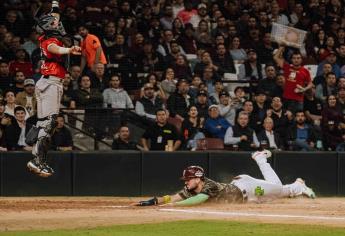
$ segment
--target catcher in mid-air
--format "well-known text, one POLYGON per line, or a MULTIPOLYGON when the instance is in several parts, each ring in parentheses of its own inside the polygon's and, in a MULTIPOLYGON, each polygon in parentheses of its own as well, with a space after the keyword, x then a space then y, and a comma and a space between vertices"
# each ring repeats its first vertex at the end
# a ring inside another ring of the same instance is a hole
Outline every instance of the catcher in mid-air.
POLYGON ((62 82, 65 76, 68 64, 68 60, 65 56, 70 54, 81 55, 81 48, 77 46, 65 47, 63 43, 63 37, 67 35, 60 20, 59 7, 59 0, 52 0, 52 10, 48 14, 44 14, 37 19, 36 31, 41 35, 39 38, 41 53, 43 61, 40 69, 42 76, 36 84, 35 91, 37 102, 37 116, 38 120, 36 125, 28 133, 26 139, 26 143, 30 145, 34 145, 32 153, 34 158, 27 163, 27 167, 33 172, 42 177, 50 177, 54 172, 47 162, 47 153, 51 139, 56 127, 56 118, 59 113, 60 102, 63 91, 63 87, 62 82))
POLYGON ((310 198, 315 198, 315 194, 311 188, 307 187, 305 183, 301 178, 297 178, 295 182, 291 184, 283 185, 278 176, 267 161, 267 158, 271 157, 271 152, 267 150, 259 151, 252 154, 252 159, 254 159, 258 165, 264 177, 264 180, 254 178, 247 175, 240 175, 234 178, 231 183, 227 184, 214 181, 205 177, 203 168, 199 166, 188 166, 183 172, 182 180, 185 180, 185 187, 175 195, 168 195, 161 197, 155 197, 151 199, 131 204, 137 206, 149 206, 153 205, 172 206, 183 206, 196 205, 211 200, 218 202, 229 203, 262 202, 278 198, 293 197, 304 195, 310 198))

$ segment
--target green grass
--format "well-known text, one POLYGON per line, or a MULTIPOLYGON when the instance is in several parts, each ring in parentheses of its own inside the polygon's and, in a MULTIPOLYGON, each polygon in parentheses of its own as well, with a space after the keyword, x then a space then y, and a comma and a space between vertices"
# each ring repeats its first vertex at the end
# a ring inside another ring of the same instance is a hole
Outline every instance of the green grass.
POLYGON ((225 221, 194 221, 186 221, 170 222, 155 224, 129 225, 121 225, 109 227, 102 227, 91 229, 65 230, 47 231, 32 231, 10 232, 1 232, 0 236, 4 235, 9 236, 63 236, 78 236, 82 235, 93 236, 153 236, 187 236, 191 235, 202 236, 224 236, 228 235, 245 236, 299 236, 337 236, 335 235, 344 236, 345 234, 345 228, 337 228, 316 226, 302 225, 267 224, 244 223, 225 221))

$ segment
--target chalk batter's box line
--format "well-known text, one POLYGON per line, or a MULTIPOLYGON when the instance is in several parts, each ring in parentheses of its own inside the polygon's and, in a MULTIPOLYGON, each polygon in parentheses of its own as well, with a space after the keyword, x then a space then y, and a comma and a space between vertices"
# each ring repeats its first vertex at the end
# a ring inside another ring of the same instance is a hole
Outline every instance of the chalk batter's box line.
POLYGON ((344 221, 345 224, 345 217, 341 217, 321 216, 323 215, 315 216, 298 215, 278 214, 266 214, 258 213, 238 212, 232 212, 212 211, 202 210, 182 209, 159 209, 159 211, 168 212, 176 212, 194 214, 200 214, 213 215, 226 216, 247 217, 249 216, 254 217, 268 217, 273 218, 271 217, 278 218, 295 218, 313 220, 322 220, 335 221, 333 220, 340 221, 344 221))

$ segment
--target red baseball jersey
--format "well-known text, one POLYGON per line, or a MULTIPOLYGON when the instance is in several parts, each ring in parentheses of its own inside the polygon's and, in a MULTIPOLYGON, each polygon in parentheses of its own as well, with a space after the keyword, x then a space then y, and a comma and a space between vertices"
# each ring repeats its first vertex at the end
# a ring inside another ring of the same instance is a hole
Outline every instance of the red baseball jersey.
POLYGON ((62 79, 64 78, 66 73, 66 69, 58 62, 63 62, 62 55, 50 53, 48 50, 48 46, 51 44, 55 44, 58 46, 62 47, 63 43, 56 38, 52 38, 44 39, 44 36, 43 36, 39 38, 40 43, 40 47, 43 54, 48 60, 45 60, 41 66, 41 74, 44 75, 50 75, 58 77, 62 79), (51 60, 53 61, 49 61, 49 59, 51 60))
POLYGON ((295 69, 292 65, 285 63, 284 62, 283 71, 284 71, 285 83, 284 89, 283 96, 286 99, 298 101, 303 102, 304 98, 304 94, 302 93, 295 93, 295 91, 294 91, 297 87, 297 85, 302 85, 300 86, 304 87, 311 82, 311 77, 309 71, 304 67, 300 67, 299 69, 295 69))

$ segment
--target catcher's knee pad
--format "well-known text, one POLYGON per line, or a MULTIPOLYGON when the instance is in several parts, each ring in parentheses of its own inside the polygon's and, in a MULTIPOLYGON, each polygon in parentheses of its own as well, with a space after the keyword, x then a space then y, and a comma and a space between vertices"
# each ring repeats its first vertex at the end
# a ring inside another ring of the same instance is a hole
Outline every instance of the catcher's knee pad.
POLYGON ((25 143, 29 145, 30 146, 34 145, 37 142, 40 129, 39 127, 33 126, 32 126, 30 130, 28 132, 25 138, 25 143))
POLYGON ((45 133, 52 135, 54 132, 57 125, 57 115, 52 115, 47 117, 46 117, 40 120, 40 122, 39 126, 44 129, 45 133))

